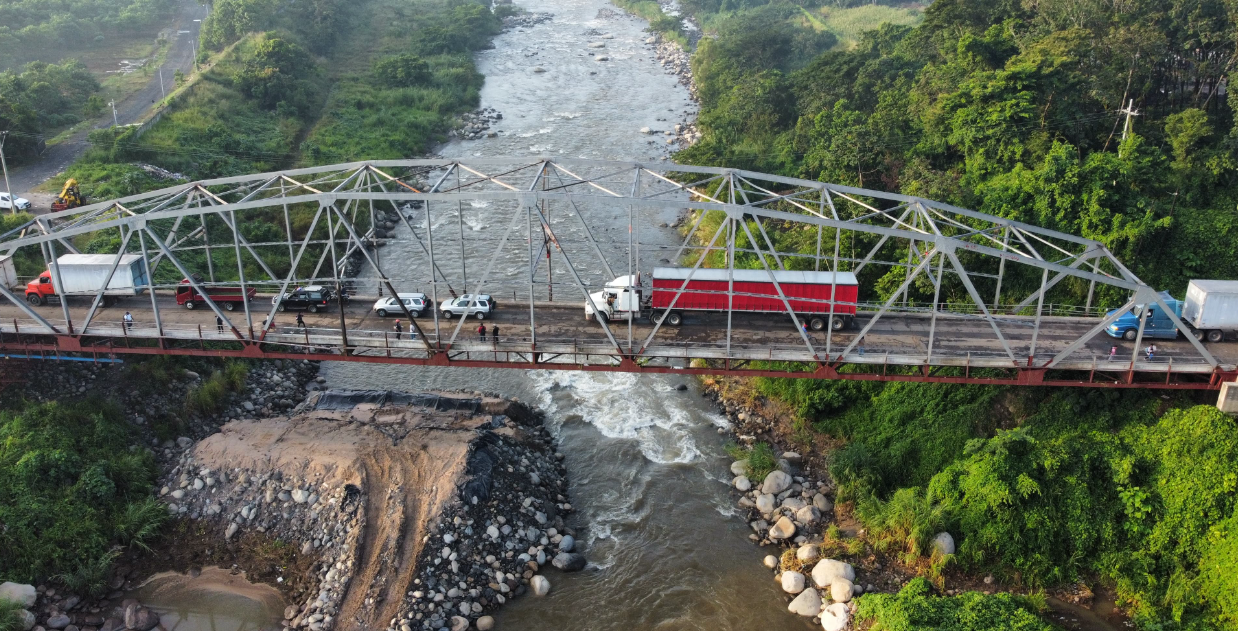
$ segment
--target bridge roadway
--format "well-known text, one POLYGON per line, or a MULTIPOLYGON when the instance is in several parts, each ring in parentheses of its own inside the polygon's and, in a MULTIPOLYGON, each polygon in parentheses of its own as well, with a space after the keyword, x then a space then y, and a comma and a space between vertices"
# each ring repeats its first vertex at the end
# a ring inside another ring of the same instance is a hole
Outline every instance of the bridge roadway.
MULTIPOLYGON (((319 359, 424 364, 660 372, 787 374, 753 369, 753 360, 817 362, 788 317, 780 314, 733 314, 729 358, 726 343, 727 314, 687 314, 682 327, 662 326, 643 354, 648 360, 623 361, 599 323, 585 320, 581 301, 535 302, 536 345, 530 333, 528 301, 503 303, 485 323, 488 329, 500 326, 501 340, 478 341, 477 319, 469 318, 455 331, 460 319, 435 319, 428 313, 416 321, 436 352, 432 358, 423 339, 412 339, 404 317, 405 332, 398 340, 393 328, 396 317, 380 318, 370 310, 376 296, 356 296, 344 312, 349 353, 343 354, 338 307, 314 314, 303 313, 307 328, 297 328, 293 312, 277 313, 273 327, 262 338, 261 323, 270 308, 270 297, 259 295, 250 305, 259 344, 207 345, 203 342, 238 341, 237 333, 217 331, 214 312, 203 306, 191 311, 177 305, 171 295, 158 296, 164 346, 176 347, 175 353, 276 357, 309 356, 319 359), (709 370, 691 366, 692 359, 711 359, 709 370)), ((853 328, 833 334, 828 343, 825 331, 807 334, 824 366, 806 376, 925 381, 974 381, 987 378, 1006 383, 1214 388, 1233 377, 1238 359, 1238 342, 1207 345, 1221 365, 1216 371, 1185 340, 1156 340, 1158 351, 1153 359, 1134 353, 1134 342, 1115 340, 1101 333, 1053 367, 1055 371, 1073 371, 1068 378, 1046 378, 1045 366, 1063 349, 1098 324, 1099 318, 1043 317, 1034 359, 1029 360, 1034 328, 1032 317, 1001 316, 998 325, 1018 363, 1013 363, 987 321, 980 316, 938 313, 931 358, 927 350, 932 318, 928 313, 886 313, 844 357, 840 356, 875 314, 861 311, 853 328), (1014 377, 976 378, 970 370, 985 368, 1017 369, 1014 377), (944 376, 931 371, 929 367, 952 366, 964 369, 944 376), (845 364, 857 365, 854 376, 835 370, 845 364), (1108 357, 1112 346, 1119 348, 1114 360, 1108 357)), ((147 296, 126 299, 99 311, 83 336, 80 330, 91 304, 85 299, 69 300, 75 335, 47 336, 38 324, 11 303, 0 304, 0 351, 7 353, 80 351, 89 353, 162 352, 152 342, 160 337, 147 296), (132 328, 121 326, 126 310, 135 317, 132 328)), ((654 327, 642 320, 629 327, 627 322, 611 322, 612 331, 621 348, 639 350, 654 327)), ((54 326, 66 331, 60 305, 53 303, 37 309, 54 326)), ((245 329, 245 313, 239 309, 227 314, 238 328, 245 329)))

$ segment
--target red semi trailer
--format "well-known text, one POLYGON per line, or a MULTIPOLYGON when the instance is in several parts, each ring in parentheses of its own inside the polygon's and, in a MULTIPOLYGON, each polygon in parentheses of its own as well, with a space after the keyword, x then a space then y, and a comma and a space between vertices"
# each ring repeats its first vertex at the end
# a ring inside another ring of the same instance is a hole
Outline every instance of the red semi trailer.
MULTIPOLYGON (((831 309, 834 315, 833 328, 839 330, 849 327, 855 317, 859 286, 852 272, 774 271, 777 288, 766 270, 734 270, 733 274, 727 269, 700 269, 660 267, 653 270, 652 287, 646 300, 638 277, 623 276, 610 282, 603 291, 591 295, 607 319, 627 320, 647 314, 650 318, 666 317, 667 324, 676 325, 682 324, 684 312, 726 312, 729 308, 737 312, 760 313, 787 313, 785 298, 800 319, 806 321, 812 330, 823 330, 828 326, 831 309)), ((593 317, 592 304, 585 303, 586 317, 593 317)))

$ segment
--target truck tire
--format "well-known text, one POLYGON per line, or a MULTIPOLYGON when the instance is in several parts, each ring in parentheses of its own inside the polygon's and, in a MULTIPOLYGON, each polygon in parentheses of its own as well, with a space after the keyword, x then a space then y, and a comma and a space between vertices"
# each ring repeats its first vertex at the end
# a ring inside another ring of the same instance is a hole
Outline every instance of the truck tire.
POLYGON ((1205 331, 1191 328, 1191 335, 1198 341, 1204 341, 1205 337, 1205 331))
POLYGON ((486 316, 485 312, 479 311, 475 314, 476 319, 481 320, 485 320, 486 316))
POLYGON ((1206 334, 1207 341, 1211 343, 1217 343, 1223 341, 1224 337, 1223 331, 1219 330, 1209 330, 1206 334))
POLYGON ((312 304, 307 307, 308 312, 311 313, 317 313, 318 310, 318 306, 312 304))
POLYGON ((819 317, 812 317, 809 321, 809 326, 811 330, 816 331, 821 331, 825 329, 827 325, 825 320, 819 317))
POLYGON ((1129 341, 1134 341, 1137 336, 1137 331, 1134 329, 1129 329, 1123 333, 1123 339, 1129 341))
POLYGON ((683 317, 680 312, 672 311, 667 317, 667 323, 673 326, 680 326, 683 322, 683 317))
POLYGON ((387 311, 384 309, 378 309, 375 313, 379 316, 377 317, 383 318, 387 317, 387 311))
POLYGON ((235 302, 223 302, 223 307, 225 310, 230 312, 235 310, 235 302))
POLYGON ((832 331, 840 331, 847 327, 848 323, 847 318, 841 317, 836 316, 832 322, 832 331))
POLYGON ((39 294, 32 293, 27 295, 27 301, 30 305, 37 306, 41 306, 45 303, 45 299, 39 294))
MULTIPOLYGON (((190 300, 184 303, 184 307, 188 310, 193 310, 196 308, 196 304, 194 301, 190 300)), ((106 298, 105 301, 106 303, 106 298)))

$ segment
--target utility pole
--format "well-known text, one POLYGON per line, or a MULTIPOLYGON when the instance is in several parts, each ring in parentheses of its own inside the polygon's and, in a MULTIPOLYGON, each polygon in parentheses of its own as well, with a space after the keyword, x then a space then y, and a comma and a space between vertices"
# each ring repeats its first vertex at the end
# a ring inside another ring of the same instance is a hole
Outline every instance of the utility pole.
POLYGON ((9 198, 10 210, 10 214, 16 214, 16 198, 10 185, 3 150, 4 142, 7 137, 8 131, 0 132, 0 170, 3 170, 3 174, 6 192, 9 198))
POLYGON ((118 126, 118 118, 114 100, 113 100, 109 102, 112 110, 114 119, 114 126, 118 126))
POLYGON ((158 72, 161 90, 161 96, 166 98, 166 92, 163 81, 162 76, 162 70, 161 66, 158 70, 158 72))
POLYGON ((1122 140, 1125 141, 1131 128, 1132 117, 1140 115, 1138 110, 1133 108, 1133 99, 1131 99, 1127 107, 1119 111, 1119 113, 1125 114, 1126 118, 1122 135, 1122 140))

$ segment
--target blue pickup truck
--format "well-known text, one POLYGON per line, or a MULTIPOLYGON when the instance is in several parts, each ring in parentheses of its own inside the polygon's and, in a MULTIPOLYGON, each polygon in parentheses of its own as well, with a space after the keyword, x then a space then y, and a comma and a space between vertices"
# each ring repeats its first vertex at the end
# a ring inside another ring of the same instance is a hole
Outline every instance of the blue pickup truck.
MULTIPOLYGON (((1121 315, 1111 323, 1106 332, 1109 336, 1132 341, 1137 338, 1139 326, 1139 314, 1145 314, 1147 318, 1143 335, 1147 338, 1157 338, 1174 339, 1179 335, 1173 321, 1164 311, 1159 304, 1151 305, 1137 305, 1131 310, 1121 315)), ((1171 298, 1167 292, 1162 292, 1161 296, 1168 307, 1174 310, 1174 315, 1181 318, 1183 309, 1183 302, 1171 298)))

